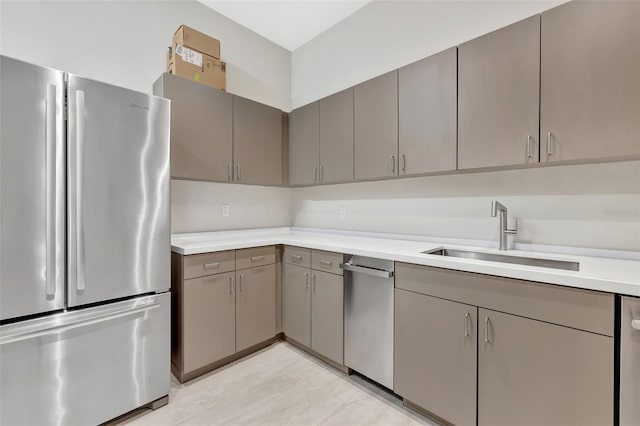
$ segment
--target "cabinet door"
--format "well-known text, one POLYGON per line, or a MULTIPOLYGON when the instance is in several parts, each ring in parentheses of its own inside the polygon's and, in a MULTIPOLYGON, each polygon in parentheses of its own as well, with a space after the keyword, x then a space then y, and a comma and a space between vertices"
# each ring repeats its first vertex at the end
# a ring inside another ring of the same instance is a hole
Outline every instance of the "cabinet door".
POLYGON ((230 168, 232 163, 233 97, 227 92, 205 86, 180 77, 165 73, 154 86, 154 94, 171 99, 171 177, 176 178, 215 181, 226 181, 231 179, 230 168))
POLYGON ((233 110, 233 144, 234 174, 235 182, 268 185, 282 185, 282 112, 275 108, 234 95, 233 110))
POLYGON ((626 156, 640 153, 640 2, 636 1, 577 1, 561 5, 542 14, 541 31, 541 135, 543 139, 541 161, 569 160, 626 156))
POLYGON ((399 175, 456 170, 457 154, 457 50, 455 47, 399 69, 398 74, 399 134, 399 152, 400 156, 399 175))
POLYGON ((395 349, 394 372, 394 391, 406 399, 440 417, 459 426, 476 424, 477 323, 477 307, 395 289, 395 349))
POLYGON ((236 345, 235 320, 236 306, 236 299, 233 281, 234 273, 227 273, 185 280, 183 284, 183 322, 182 326, 183 334, 183 353, 184 359, 183 372, 187 373, 214 362, 234 353, 236 345))
POLYGON ((535 16, 459 45, 458 53, 458 169, 465 169, 514 165, 538 162, 539 106, 540 16, 535 16))
POLYGON ((354 93, 354 133, 355 155, 355 179, 365 179, 397 175, 398 135, 397 71, 396 70, 355 86, 354 93))
POLYGON ((613 423, 614 379, 614 345, 613 338, 534 320, 488 310, 480 309, 481 332, 479 341, 478 386, 478 426, 519 425, 609 425, 613 423))
POLYGON ((265 266, 236 271, 237 292, 236 297, 236 351, 240 351, 269 339, 275 336, 276 310, 276 275, 275 264, 265 266))
POLYGON ((311 337, 311 349, 340 364, 344 362, 343 336, 344 332, 344 293, 343 276, 320 271, 312 271, 311 337))
POLYGON ((318 101, 292 111, 289 116, 289 178, 292 185, 314 184, 318 181, 319 153, 319 106, 318 101))
POLYGON ((285 335, 299 343, 311 347, 311 312, 310 269, 285 263, 284 268, 283 291, 283 328, 285 335))
POLYGON ((320 108, 320 181, 324 183, 344 182, 354 180, 354 123, 353 119, 354 99, 354 92, 353 87, 318 101, 320 108))

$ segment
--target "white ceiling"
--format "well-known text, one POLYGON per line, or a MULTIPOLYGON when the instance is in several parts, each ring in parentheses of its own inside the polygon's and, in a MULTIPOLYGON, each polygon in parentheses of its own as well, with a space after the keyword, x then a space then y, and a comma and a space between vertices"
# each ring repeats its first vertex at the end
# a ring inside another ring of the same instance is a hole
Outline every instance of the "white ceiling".
POLYGON ((372 0, 200 0, 200 2, 238 23, 244 26, 290 51, 293 51, 370 2, 372 0))

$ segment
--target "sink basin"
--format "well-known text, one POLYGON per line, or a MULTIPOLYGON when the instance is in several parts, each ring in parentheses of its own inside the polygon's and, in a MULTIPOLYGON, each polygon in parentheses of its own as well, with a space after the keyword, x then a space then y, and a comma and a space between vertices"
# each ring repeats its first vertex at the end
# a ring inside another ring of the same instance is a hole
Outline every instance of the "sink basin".
POLYGON ((579 271, 579 262, 526 257, 502 254, 479 252, 441 248, 433 250, 421 252, 424 254, 442 256, 497 262, 541 267, 559 269, 573 271, 579 271))

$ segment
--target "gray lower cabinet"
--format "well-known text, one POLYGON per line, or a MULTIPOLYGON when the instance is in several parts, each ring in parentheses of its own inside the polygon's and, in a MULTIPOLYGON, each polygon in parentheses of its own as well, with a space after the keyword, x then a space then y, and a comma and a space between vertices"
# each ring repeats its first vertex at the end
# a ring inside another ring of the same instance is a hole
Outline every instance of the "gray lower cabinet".
POLYGON ((236 281, 237 285, 236 302, 236 351, 241 351, 276 336, 276 269, 275 264, 252 268, 236 271, 236 281))
POLYGON ((455 170, 457 158, 457 48, 454 47, 406 66, 398 69, 399 165, 399 175, 406 175, 455 170))
POLYGON ((314 102, 291 112, 289 116, 289 182, 293 185, 303 185, 314 184, 318 182, 319 176, 319 103, 314 102))
POLYGON ((344 327, 344 293, 343 276, 325 272, 313 270, 311 278, 312 282, 311 311, 311 349, 332 360, 342 365, 344 361, 343 333, 344 327))
POLYGON ((233 137, 233 95, 217 89, 208 87, 164 72, 153 86, 153 94, 171 99, 171 178, 213 181, 231 181, 230 167, 232 163, 233 137))
POLYGON ((283 144, 282 137, 283 124, 281 111, 277 109, 251 100, 233 95, 233 142, 234 180, 241 183, 271 185, 279 185, 283 183, 282 174, 282 148, 283 144))
POLYGON ((344 363, 344 290, 342 270, 338 268, 342 258, 342 254, 285 246, 283 284, 283 328, 285 336, 340 365, 344 363), (325 269, 318 270, 312 268, 325 269))
POLYGON ((355 179, 367 179, 394 176, 398 173, 398 84, 397 76, 399 73, 395 70, 355 86, 354 91, 354 125, 355 179))
POLYGON ((310 268, 285 263, 283 277, 283 331, 286 336, 303 345, 311 347, 311 303, 310 280, 310 268))
POLYGON ((541 134, 542 140, 541 161, 584 160, 602 158, 623 157, 640 154, 640 1, 572 1, 542 13, 541 21, 541 134))
POLYGON ((506 166, 534 163, 538 163, 539 153, 539 96, 540 74, 540 16, 536 15, 460 45, 458 49, 458 169, 467 169, 506 166))
POLYGON ((411 402, 458 426, 476 425, 477 329, 477 307, 397 289, 395 293, 394 391, 411 402))
POLYGON ((347 182, 354 179, 354 92, 353 87, 319 100, 319 171, 318 180, 323 183, 347 182))
POLYGON ((183 367, 185 371, 192 371, 206 366, 214 360, 221 359, 231 355, 236 352, 236 332, 235 328, 236 306, 236 300, 233 288, 233 272, 190 279, 184 281, 183 301, 184 305, 182 343, 184 350, 183 367))
POLYGON ((613 369, 614 361, 613 338, 583 331, 480 308, 479 315, 482 329, 479 342, 478 379, 478 426, 550 425, 613 425, 613 390, 614 384, 613 369))

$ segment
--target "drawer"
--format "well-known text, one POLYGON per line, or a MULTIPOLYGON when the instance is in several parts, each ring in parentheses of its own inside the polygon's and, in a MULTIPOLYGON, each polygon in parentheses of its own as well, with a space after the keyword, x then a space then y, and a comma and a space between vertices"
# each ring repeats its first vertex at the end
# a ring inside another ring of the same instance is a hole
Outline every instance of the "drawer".
POLYGON ((275 246, 267 246, 263 247, 260 247, 236 250, 236 268, 237 270, 266 265, 273 264, 275 263, 276 255, 275 246))
POLYGON ((445 269, 396 262, 395 273, 395 286, 402 289, 480 307, 609 336, 613 336, 614 328, 614 294, 554 285, 445 269))
POLYGON ((227 272, 235 270, 236 265, 235 260, 235 251, 233 250, 193 255, 183 256, 183 279, 189 279, 204 276, 227 272))
POLYGON ((291 246, 285 246, 284 253, 284 263, 287 263, 299 266, 306 267, 311 267, 311 251, 310 249, 291 246))
POLYGON ((312 269, 319 270, 341 275, 343 274, 343 271, 340 267, 340 265, 343 261, 343 254, 339 253, 317 250, 312 250, 311 255, 311 265, 312 269))

